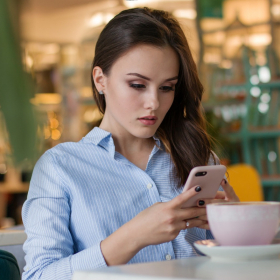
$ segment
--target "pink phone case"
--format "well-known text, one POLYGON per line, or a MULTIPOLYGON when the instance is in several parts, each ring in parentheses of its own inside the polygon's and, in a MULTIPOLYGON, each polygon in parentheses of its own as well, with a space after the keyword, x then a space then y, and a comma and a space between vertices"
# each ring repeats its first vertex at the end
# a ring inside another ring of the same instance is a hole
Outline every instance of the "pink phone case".
POLYGON ((181 208, 192 207, 197 206, 197 200, 201 199, 214 198, 220 186, 220 184, 226 172, 226 167, 223 165, 215 165, 211 166, 199 166, 192 169, 184 187, 183 192, 195 186, 200 186, 202 190, 196 195, 188 200, 181 208), (197 174, 202 172, 206 172, 205 176, 197 176, 197 174))

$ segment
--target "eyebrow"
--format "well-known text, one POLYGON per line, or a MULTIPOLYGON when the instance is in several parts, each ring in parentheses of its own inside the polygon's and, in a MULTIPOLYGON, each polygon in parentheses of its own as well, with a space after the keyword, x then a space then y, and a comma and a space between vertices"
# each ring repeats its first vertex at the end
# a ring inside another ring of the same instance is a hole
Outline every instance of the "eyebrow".
MULTIPOLYGON (((129 73, 126 75, 133 75, 147 80, 150 81, 150 78, 144 76, 138 73, 129 73)), ((165 80, 165 81, 169 81, 178 79, 178 76, 177 76, 170 78, 165 80)))

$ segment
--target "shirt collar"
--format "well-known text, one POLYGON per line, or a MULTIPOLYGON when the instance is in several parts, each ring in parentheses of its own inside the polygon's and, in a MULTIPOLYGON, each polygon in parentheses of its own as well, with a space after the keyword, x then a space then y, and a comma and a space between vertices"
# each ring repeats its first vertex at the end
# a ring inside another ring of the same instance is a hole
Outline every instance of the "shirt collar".
POLYGON ((106 139, 105 143, 109 141, 107 139, 111 137, 112 134, 109 132, 102 129, 98 127, 95 127, 83 138, 87 141, 89 141, 95 144, 95 145, 99 145, 100 143, 106 139))
MULTIPOLYGON (((102 147, 105 149, 114 157, 115 151, 115 147, 111 133, 102 129, 98 127, 95 127, 82 139, 86 142, 90 142, 94 144, 102 147)), ((160 140, 156 134, 153 137, 156 143, 156 145, 163 149, 163 146, 160 140)))

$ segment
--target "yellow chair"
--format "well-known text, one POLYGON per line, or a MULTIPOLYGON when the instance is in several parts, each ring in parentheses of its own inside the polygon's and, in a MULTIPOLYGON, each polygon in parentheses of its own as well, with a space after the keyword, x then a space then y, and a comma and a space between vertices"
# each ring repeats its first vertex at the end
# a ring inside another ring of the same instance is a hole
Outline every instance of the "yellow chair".
POLYGON ((231 165, 227 167, 228 176, 228 180, 229 184, 233 187, 241 202, 242 201, 264 201, 264 196, 260 177, 257 171, 253 166, 245 164, 237 164, 235 165, 231 165))

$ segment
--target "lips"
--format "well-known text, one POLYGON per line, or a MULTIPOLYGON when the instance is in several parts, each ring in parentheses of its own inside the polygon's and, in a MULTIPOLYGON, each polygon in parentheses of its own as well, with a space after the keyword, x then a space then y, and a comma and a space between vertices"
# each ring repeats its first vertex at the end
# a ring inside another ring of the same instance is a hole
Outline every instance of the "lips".
POLYGON ((138 119, 152 120, 156 120, 159 119, 155 116, 145 116, 141 118, 138 119))
POLYGON ((147 116, 137 119, 143 124, 147 126, 151 126, 155 124, 157 120, 157 117, 155 116, 147 116))

